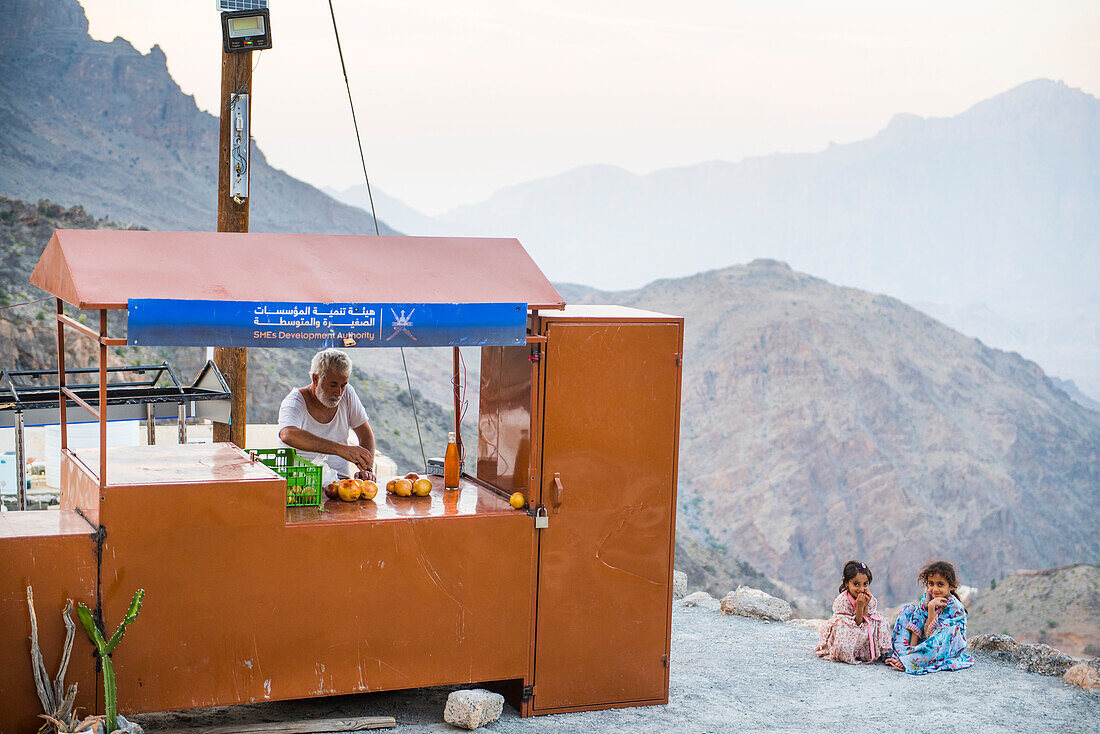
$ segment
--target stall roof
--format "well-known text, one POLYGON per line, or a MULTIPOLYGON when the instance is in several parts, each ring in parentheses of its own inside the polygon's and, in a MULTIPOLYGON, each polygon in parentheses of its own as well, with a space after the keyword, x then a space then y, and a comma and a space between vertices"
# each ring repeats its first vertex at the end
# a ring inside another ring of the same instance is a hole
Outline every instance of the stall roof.
POLYGON ((125 308, 131 298, 234 301, 383 302, 430 303, 524 303, 533 308, 555 309, 564 307, 564 300, 516 239, 388 236, 93 230, 56 230, 29 279, 31 283, 79 308, 125 308))

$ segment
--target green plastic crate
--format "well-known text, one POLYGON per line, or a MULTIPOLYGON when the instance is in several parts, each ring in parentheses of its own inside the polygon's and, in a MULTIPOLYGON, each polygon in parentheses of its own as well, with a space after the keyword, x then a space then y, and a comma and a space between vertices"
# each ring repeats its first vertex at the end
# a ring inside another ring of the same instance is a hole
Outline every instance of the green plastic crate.
POLYGON ((253 449, 252 451, 259 460, 287 480, 287 493, 286 502, 287 506, 321 506, 323 502, 322 479, 322 467, 306 461, 298 457, 293 448, 253 449))

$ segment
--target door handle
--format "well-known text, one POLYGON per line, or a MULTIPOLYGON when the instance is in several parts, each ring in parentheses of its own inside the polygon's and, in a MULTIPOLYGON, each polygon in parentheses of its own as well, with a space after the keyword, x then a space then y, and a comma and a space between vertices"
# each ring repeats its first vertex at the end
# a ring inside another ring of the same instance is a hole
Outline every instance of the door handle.
POLYGON ((560 477, 560 473, 555 473, 553 477, 553 490, 551 500, 552 504, 556 507, 560 507, 563 501, 564 489, 560 477))

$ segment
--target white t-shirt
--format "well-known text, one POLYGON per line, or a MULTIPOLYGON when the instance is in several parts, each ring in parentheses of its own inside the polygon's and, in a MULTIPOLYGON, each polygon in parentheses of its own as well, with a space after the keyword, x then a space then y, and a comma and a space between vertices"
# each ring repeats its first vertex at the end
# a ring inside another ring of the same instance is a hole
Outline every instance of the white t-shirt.
MULTIPOLYGON (((278 418, 278 428, 280 432, 285 427, 297 427, 319 437, 343 444, 348 444, 349 430, 367 423, 368 417, 360 400, 351 385, 347 385, 338 404, 334 417, 327 423, 319 423, 309 413, 305 399, 300 389, 294 388, 281 403, 278 418)), ((323 454, 296 449, 298 456, 307 461, 312 461, 319 456, 323 457, 324 463, 342 476, 349 477, 355 475, 350 463, 339 456, 323 454)), ((288 446, 280 440, 281 446, 288 446)))

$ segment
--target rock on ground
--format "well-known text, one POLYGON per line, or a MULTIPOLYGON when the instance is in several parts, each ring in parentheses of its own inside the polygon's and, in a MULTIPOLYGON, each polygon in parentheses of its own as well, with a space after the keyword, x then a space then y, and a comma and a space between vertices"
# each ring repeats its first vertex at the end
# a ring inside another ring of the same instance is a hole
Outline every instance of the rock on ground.
POLYGON ((673 571, 673 597, 679 599, 687 595, 687 577, 686 573, 679 571, 673 571))
POLYGON ((688 595, 675 603, 679 606, 686 607, 698 607, 708 611, 718 611, 720 608, 720 602, 705 591, 699 591, 688 595))
POLYGON ((1029 672, 1052 676, 1062 676, 1079 661, 1045 644, 1036 644, 1020 643, 1007 635, 988 634, 970 638, 969 645, 970 649, 988 652, 995 658, 1014 665, 1018 668, 1029 672))
POLYGON ((1070 667, 1062 677, 1065 682, 1075 685, 1086 690, 1100 690, 1100 657, 1089 662, 1082 661, 1070 667))
POLYGON ((792 611, 789 603, 759 590, 742 586, 728 594, 721 600, 720 607, 723 614, 733 614, 765 620, 786 622, 791 619, 792 611))
POLYGON ((504 699, 502 695, 482 689, 470 689, 450 692, 444 710, 444 720, 452 725, 472 730, 496 721, 502 714, 504 699))

